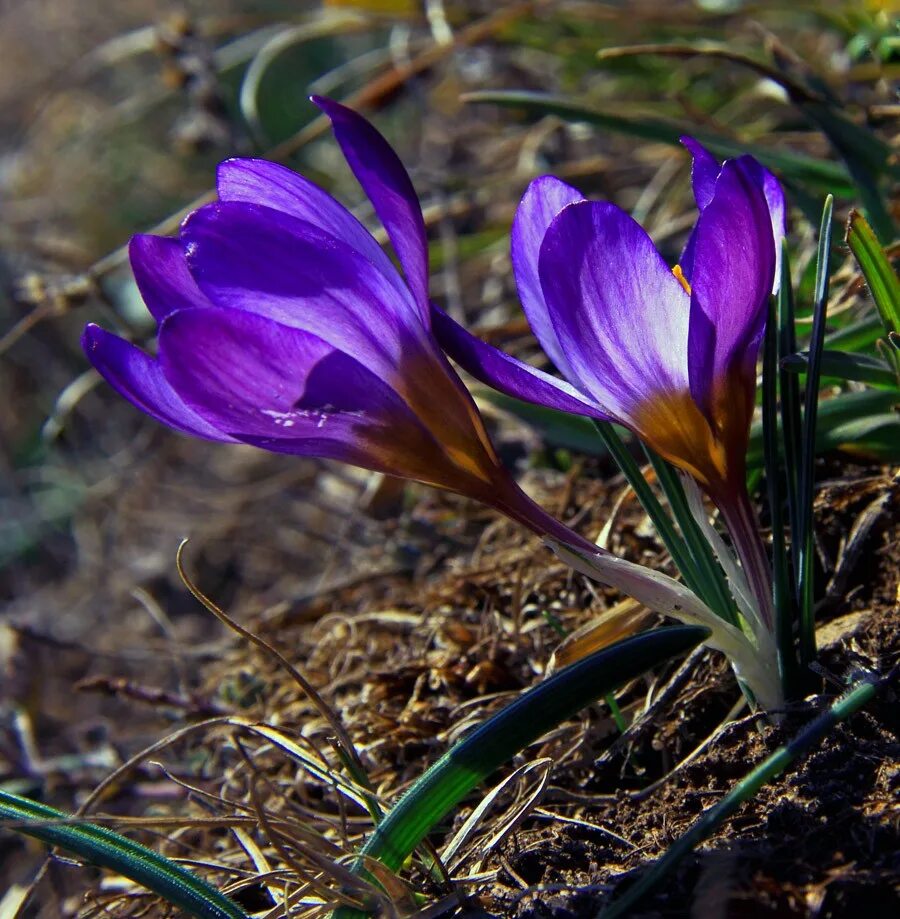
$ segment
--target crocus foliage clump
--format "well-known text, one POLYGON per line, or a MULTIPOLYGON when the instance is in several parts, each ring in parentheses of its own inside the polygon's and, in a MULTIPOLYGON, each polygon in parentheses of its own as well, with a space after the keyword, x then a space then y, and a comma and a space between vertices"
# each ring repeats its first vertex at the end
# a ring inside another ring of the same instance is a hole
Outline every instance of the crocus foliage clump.
POLYGON ((444 488, 490 505, 543 537, 562 558, 591 576, 619 588, 654 610, 710 628, 709 644, 727 654, 739 677, 765 708, 782 703, 772 635, 771 575, 745 484, 745 457, 755 394, 756 363, 784 227, 784 199, 776 179, 748 156, 721 165, 696 142, 685 140, 694 158, 694 192, 701 213, 677 267, 669 268, 640 225, 614 205, 590 201, 552 176, 535 180, 524 195, 513 228, 511 253, 521 301, 536 336, 564 379, 539 371, 479 341, 429 302, 425 222, 411 182, 395 152, 365 119, 332 100, 314 99, 330 118, 338 144, 388 233, 400 270, 353 215, 322 189, 286 168, 261 160, 233 159, 218 167, 217 200, 188 216, 177 239, 135 236, 129 249, 136 282, 159 327, 157 357, 91 324, 82 339, 89 360, 111 385, 141 410, 182 433, 284 453, 326 457, 444 488), (446 355, 479 379, 517 398, 594 418, 619 422, 683 472, 690 487, 701 488, 720 510, 738 560, 717 542, 744 624, 727 622, 682 583, 603 551, 534 504, 500 463, 475 404, 446 355))

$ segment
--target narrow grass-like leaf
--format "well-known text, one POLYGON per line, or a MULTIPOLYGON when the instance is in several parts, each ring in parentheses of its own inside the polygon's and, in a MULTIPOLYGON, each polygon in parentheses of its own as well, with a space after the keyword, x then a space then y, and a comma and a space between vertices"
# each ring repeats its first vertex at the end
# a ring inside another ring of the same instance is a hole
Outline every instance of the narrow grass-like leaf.
POLYGON ((879 685, 873 681, 865 681, 857 685, 817 717, 789 742, 778 749, 744 777, 730 792, 702 815, 690 830, 673 843, 659 859, 623 895, 600 913, 597 919, 620 919, 633 915, 637 903, 657 886, 686 855, 707 838, 765 785, 779 776, 796 761, 805 755, 828 734, 832 728, 858 711, 874 697, 879 685))
MULTIPOLYGON (((722 618, 734 624, 736 620, 732 603, 722 575, 722 587, 715 582, 715 572, 709 573, 693 555, 684 528, 681 534, 676 530, 670 517, 657 499, 646 479, 612 424, 605 422, 594 422, 596 430, 607 449, 621 470, 656 529, 688 586, 703 599, 722 618), (724 586, 724 595, 720 592, 724 586)), ((687 510, 690 523, 686 526, 697 526, 687 510)), ((700 539, 705 544, 701 534, 700 539)))
POLYGON ((825 343, 828 349, 846 352, 861 352, 870 350, 883 333, 882 324, 878 316, 869 315, 843 327, 835 330, 826 335, 825 343))
MULTIPOLYGON (((897 386, 897 380, 894 371, 884 361, 872 356, 824 349, 821 353, 821 375, 825 377, 833 377, 844 380, 858 381, 880 386, 897 386)), ((806 373, 809 363, 809 352, 805 351, 787 356, 782 360, 781 365, 784 369, 797 373, 806 373)))
MULTIPOLYGON (((780 396, 780 431, 776 433, 776 440, 780 439, 784 447, 784 474, 789 523, 793 541, 797 537, 799 513, 799 477, 801 450, 801 429, 802 421, 799 379, 783 367, 779 367, 778 389, 780 396)), ((781 274, 776 306, 778 329, 777 353, 779 361, 797 352, 794 295, 789 254, 786 241, 782 241, 781 274)), ((762 445, 761 423, 758 429, 752 428, 747 465, 752 465, 751 457, 757 444, 762 445)), ((796 584, 799 571, 799 562, 795 554, 792 558, 794 569, 792 583, 796 584)))
MULTIPOLYGON (((897 410, 850 420, 831 429, 825 438, 817 438, 817 448, 827 441, 849 453, 887 463, 900 463, 900 415, 897 410)), ((900 394, 894 393, 895 400, 900 405, 900 394)))
POLYGON ((488 103, 524 109, 541 115, 555 114, 565 119, 582 121, 621 133, 649 140, 680 146, 679 137, 690 134, 720 157, 736 157, 749 152, 766 165, 800 182, 822 189, 829 189, 844 196, 853 196, 854 189, 848 173, 840 164, 783 150, 771 149, 754 144, 734 140, 700 127, 649 114, 633 115, 605 111, 567 97, 538 92, 514 90, 488 90, 468 93, 462 97, 463 101, 473 103, 488 103))
POLYGON ((187 913, 200 919, 248 919, 248 915, 232 901, 201 878, 148 848, 103 827, 84 822, 55 809, 16 795, 0 790, 0 819, 13 822, 10 828, 53 846, 57 846, 97 866, 115 871, 156 894, 187 913))
MULTIPOLYGON (((589 456, 605 455, 607 452, 589 419, 542 406, 536 406, 493 391, 479 390, 477 396, 511 413, 533 427, 549 444, 570 449, 589 456)), ((816 452, 820 453, 839 448, 852 448, 852 438, 848 437, 849 423, 860 422, 860 431, 865 430, 865 419, 884 416, 900 403, 897 390, 881 389, 869 389, 859 392, 846 392, 824 400, 819 407, 816 435, 816 452)), ((749 484, 754 474, 760 472, 764 462, 764 454, 761 422, 757 420, 751 427, 747 458, 749 484)), ((785 376, 798 385, 797 373, 783 371, 785 376)), ((779 420, 779 436, 788 446, 781 420, 779 420)), ((889 447, 886 441, 878 455, 886 455, 888 462, 893 454, 883 453, 889 447)), ((786 401, 782 390, 782 407, 786 401)))
POLYGON ((591 420, 584 416, 569 414, 562 411, 523 401, 491 389, 477 387, 472 390, 478 401, 484 401, 496 406, 520 419, 537 431, 548 444, 591 456, 604 455, 606 451, 591 420))
POLYGON ((813 589, 814 534, 813 529, 813 484, 816 447, 816 430, 821 359, 824 339, 828 293, 832 229, 833 196, 829 195, 825 200, 818 243, 813 308, 813 327, 810 342, 802 428, 802 450, 799 475, 798 529, 795 535, 797 553, 799 558, 797 591, 800 625, 800 658, 803 668, 813 661, 815 654, 815 635, 813 589))
MULTIPOLYGON (((707 629, 691 626, 673 626, 648 632, 614 644, 566 668, 524 693, 511 704, 484 722, 444 754, 406 793, 378 826, 360 852, 353 871, 366 875, 365 863, 373 858, 392 871, 397 871, 420 842, 476 787, 516 754, 557 725, 607 693, 671 657, 685 653, 705 639, 709 633, 707 629)), ((350 919, 361 914, 343 906, 333 913, 335 919, 350 919)))
POLYGON ((713 610, 734 625, 738 624, 734 603, 725 574, 716 558, 712 548, 691 511, 680 480, 671 465, 644 445, 645 452, 652 466, 693 561, 700 584, 701 596, 713 610))
POLYGON ((879 180, 884 174, 900 179, 900 170, 894 160, 890 146, 865 126, 856 123, 845 115, 839 103, 828 90, 824 82, 814 77, 808 78, 793 67, 789 73, 777 51, 773 56, 774 64, 759 60, 716 42, 651 44, 606 49, 598 53, 600 60, 642 54, 666 55, 680 57, 704 56, 727 60, 753 69, 782 86, 793 105, 807 116, 826 136, 834 149, 844 161, 860 197, 876 226, 879 236, 885 241, 892 240, 895 228, 892 217, 879 190, 879 180))
POLYGON ((846 231, 846 241, 859 265, 876 305, 886 333, 900 332, 900 281, 870 225, 860 213, 855 210, 851 212, 846 231))
POLYGON ((765 468, 772 537, 773 601, 775 613, 775 640, 783 692, 786 701, 794 700, 798 690, 798 662, 795 635, 795 605, 785 536, 784 501, 782 486, 783 467, 778 442, 778 333, 775 301, 770 299, 768 320, 766 325, 763 354, 762 389, 762 424, 765 460, 765 468))
MULTIPOLYGON (((848 435, 855 425, 860 432, 866 429, 867 420, 891 413, 900 402, 900 395, 896 390, 882 389, 868 389, 858 392, 845 392, 822 401, 818 410, 815 447, 818 454, 841 447, 852 446, 852 438, 848 435)), ((755 468, 763 464, 762 424, 757 420, 751 428, 750 444, 748 452, 748 466, 755 468)), ((780 426, 779 435, 786 447, 789 441, 780 426)), ((797 375, 787 374, 795 379, 797 375)), ((782 405, 785 398, 782 393, 782 405)))

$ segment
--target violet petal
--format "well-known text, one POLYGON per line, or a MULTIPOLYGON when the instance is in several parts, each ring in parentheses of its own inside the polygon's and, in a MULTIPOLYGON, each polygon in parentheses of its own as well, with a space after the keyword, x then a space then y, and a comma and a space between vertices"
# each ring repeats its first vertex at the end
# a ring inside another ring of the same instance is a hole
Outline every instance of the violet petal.
POLYGON ((501 392, 524 401, 571 413, 602 419, 609 417, 602 409, 568 383, 506 354, 474 336, 437 307, 433 307, 432 326, 439 343, 449 356, 475 378, 501 392))
POLYGON ((610 203, 586 202, 571 205, 559 213, 548 230, 540 253, 540 278, 552 322, 565 355, 582 387, 603 407, 629 425, 634 423, 634 410, 660 396, 687 392, 687 345, 689 310, 688 296, 643 229, 627 214, 610 203))
POLYGON ((407 172, 400 159, 377 129, 356 112, 330 99, 313 95, 312 101, 330 118, 335 136, 350 167, 375 209, 388 234, 419 308, 422 321, 428 324, 429 318, 427 241, 424 221, 417 195, 407 172))
POLYGON ((312 334, 245 311, 227 310, 209 312, 186 310, 170 315, 160 331, 160 361, 167 380, 196 411, 238 440, 277 452, 332 458, 373 469, 416 477, 427 473, 437 454, 437 447, 399 395, 358 360, 339 351, 312 334))
POLYGON ((211 306, 205 295, 201 292, 188 269, 184 247, 180 239, 144 234, 132 236, 128 248, 131 265, 139 291, 148 309, 157 321, 161 322, 170 312, 182 308, 211 306))
POLYGON ((572 381, 574 375, 564 354, 549 316, 539 276, 539 253, 548 227, 556 215, 566 206, 584 200, 581 192, 552 176, 541 176, 532 181, 526 190, 517 209, 511 232, 511 256, 519 297, 532 330, 545 352, 564 376, 572 381))
POLYGON ((220 201, 234 201, 263 205, 290 215, 319 227, 365 256, 386 275, 396 275, 396 269, 384 251, 371 234, 350 211, 320 187, 287 167, 261 159, 234 158, 221 162, 217 170, 217 190, 220 201))
POLYGON ((418 340, 424 346, 426 336, 410 294, 394 272, 395 283, 375 268, 364 256, 319 228, 271 208, 236 202, 221 202, 196 210, 181 229, 187 245, 189 266, 200 287, 217 306, 252 312, 311 333, 368 365, 382 377, 399 364, 405 350, 418 340))
MULTIPOLYGON (((765 320, 768 297, 772 290, 775 261, 771 216, 765 196, 745 158, 726 162, 717 181, 714 197, 701 214, 695 231, 696 243, 690 282, 692 287, 689 344, 689 365, 692 396, 709 420, 716 414, 715 392, 722 393, 729 373, 739 364, 746 369, 748 349, 754 359, 765 320)), ((753 383, 748 379, 745 386, 752 395, 753 383)))
POLYGON ((82 346, 88 359, 109 384, 121 395, 142 411, 167 426, 184 433, 211 440, 228 442, 233 439, 205 420, 190 409, 166 380, 159 362, 129 342, 93 324, 87 324, 82 337, 82 346))

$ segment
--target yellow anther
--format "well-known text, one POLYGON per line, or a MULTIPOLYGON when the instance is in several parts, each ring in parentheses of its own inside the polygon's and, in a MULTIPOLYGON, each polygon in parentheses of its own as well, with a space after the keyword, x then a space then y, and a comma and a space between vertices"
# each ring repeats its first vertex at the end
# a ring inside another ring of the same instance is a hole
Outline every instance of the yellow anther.
POLYGON ((673 274, 680 283, 688 295, 692 294, 691 286, 684 275, 680 265, 676 265, 672 270, 673 274))

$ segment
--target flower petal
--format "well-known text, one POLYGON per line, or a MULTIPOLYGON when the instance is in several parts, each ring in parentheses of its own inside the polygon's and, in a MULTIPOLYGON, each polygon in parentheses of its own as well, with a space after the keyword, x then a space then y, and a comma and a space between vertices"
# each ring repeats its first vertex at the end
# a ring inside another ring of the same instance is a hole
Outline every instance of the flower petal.
POLYGON ((396 275, 396 269, 384 251, 371 234, 350 211, 320 187, 287 167, 261 159, 234 158, 222 161, 217 170, 217 190, 220 201, 234 201, 263 205, 310 223, 346 243, 368 259, 386 275, 396 275))
POLYGON ((129 257, 137 285, 146 306, 159 323, 172 311, 183 308, 212 306, 205 295, 201 292, 188 269, 184 247, 181 241, 177 239, 146 234, 132 236, 129 245, 129 257))
POLYGON ((739 425, 748 424, 755 390, 755 358, 765 321, 767 301, 773 286, 775 255, 769 207, 755 171, 755 162, 741 158, 725 162, 716 185, 715 194, 699 218, 695 232, 696 242, 690 282, 692 287, 689 344, 690 383, 692 396, 710 421, 718 427, 729 414, 741 414, 739 425))
POLYGON ((711 201, 714 193, 716 180, 720 171, 719 161, 704 146, 694 139, 688 136, 682 136, 679 141, 691 153, 693 160, 691 175, 694 196, 698 208, 701 212, 711 201))
POLYGON ((329 99, 313 95, 312 101, 330 118, 335 136, 352 171, 372 203, 388 234, 419 308, 422 322, 429 323, 428 264, 426 232, 420 205, 412 183, 401 161, 382 135, 364 118, 352 110, 329 99))
POLYGON ((555 216, 566 206, 584 200, 580 192, 553 176, 541 176, 530 183, 517 209, 511 232, 511 256, 519 297, 530 325, 541 346, 560 372, 570 380, 574 377, 549 316, 539 276, 539 254, 547 229, 555 216))
MULTIPOLYGON (((751 156, 743 156, 741 161, 751 180, 761 187, 766 199, 772 224, 776 263, 773 293, 777 293, 780 281, 781 244, 786 232, 786 201, 783 189, 777 177, 751 156)), ((680 140, 693 156, 692 177, 694 195, 698 208, 702 212, 714 197, 716 182, 721 171, 717 159, 695 139, 683 135, 680 140)), ((680 264, 687 278, 691 278, 696 231, 696 227, 688 241, 681 259, 680 264)))
POLYGON ((163 424, 184 433, 211 440, 228 442, 234 440, 199 416, 188 407, 167 381, 158 362, 129 342, 92 324, 87 324, 82 337, 82 346, 86 355, 96 369, 117 392, 141 410, 163 424))
POLYGON ((671 396, 688 392, 687 349, 689 298, 640 225, 613 204, 583 201, 564 208, 553 221, 542 245, 539 264, 540 277, 551 320, 577 384, 611 414, 635 426, 634 411, 664 394, 671 396))
POLYGON ((184 310, 171 315, 160 330, 160 361, 167 380, 197 412, 238 440, 277 452, 331 458, 394 474, 429 480, 447 463, 433 439, 427 433, 398 394, 359 361, 339 351, 313 334, 251 313, 234 310, 184 310))
POLYGON ((570 413, 605 419, 609 417, 602 409, 568 383, 510 356, 475 337, 441 310, 433 305, 432 328, 441 346, 449 356, 475 378, 499 391, 524 401, 570 413))
POLYGON ((316 226, 270 208, 237 202, 223 202, 206 206, 193 213, 182 227, 190 269, 204 293, 217 305, 255 313, 311 333, 364 362, 379 376, 386 377, 412 343, 425 341, 425 334, 409 292, 401 283, 389 280, 358 252, 316 226))

